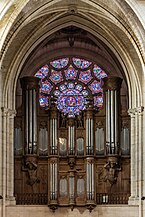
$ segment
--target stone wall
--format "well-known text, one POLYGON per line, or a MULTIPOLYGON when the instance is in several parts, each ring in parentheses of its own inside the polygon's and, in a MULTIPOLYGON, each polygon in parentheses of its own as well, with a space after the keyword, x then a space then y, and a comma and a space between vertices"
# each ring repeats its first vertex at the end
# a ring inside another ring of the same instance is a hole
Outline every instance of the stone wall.
POLYGON ((138 210, 138 206, 118 205, 113 205, 109 206, 98 206, 90 213, 87 209, 81 208, 78 210, 79 209, 74 209, 72 212, 71 209, 65 208, 61 208, 57 209, 54 213, 46 206, 10 206, 6 208, 6 217, 49 217, 75 217, 73 216, 82 217, 126 217, 138 217, 139 215, 138 210))

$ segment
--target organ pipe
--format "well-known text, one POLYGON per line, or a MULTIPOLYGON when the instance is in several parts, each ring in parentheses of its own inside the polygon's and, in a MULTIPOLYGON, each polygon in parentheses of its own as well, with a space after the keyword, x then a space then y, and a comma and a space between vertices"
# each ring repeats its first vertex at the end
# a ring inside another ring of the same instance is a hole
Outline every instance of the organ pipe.
POLYGON ((118 118, 119 112, 118 113, 119 107, 120 100, 119 102, 120 96, 120 91, 122 80, 121 78, 117 77, 111 77, 109 78, 104 78, 103 81, 104 81, 103 88, 105 93, 106 105, 106 154, 111 155, 118 154, 119 148, 119 132, 118 134, 119 128, 119 116, 118 118))
POLYGON ((52 155, 56 155, 58 150, 58 146, 57 131, 57 127, 58 129, 57 122, 57 109, 53 107, 52 108, 50 111, 50 154, 52 155))
POLYGON ((75 133, 74 120, 73 119, 69 119, 68 126, 68 143, 69 153, 70 155, 74 155, 75 153, 75 141, 74 143, 75 137, 75 133))
POLYGON ((87 159, 86 166, 86 173, 87 189, 87 199, 88 203, 90 201, 94 201, 95 188, 94 181, 94 177, 95 179, 94 174, 94 159, 92 158, 87 158, 86 161, 87 159))
POLYGON ((39 95, 38 97, 39 91, 39 78, 33 77, 25 77, 21 78, 21 83, 23 99, 23 108, 24 126, 24 138, 25 148, 24 153, 27 154, 37 154, 37 143, 38 139, 37 132, 37 114, 38 108, 37 110, 39 95))
POLYGON ((94 144, 93 140, 94 142, 93 126, 93 112, 92 107, 89 107, 86 112, 86 154, 88 155, 92 155, 93 153, 94 146, 93 142, 94 144))

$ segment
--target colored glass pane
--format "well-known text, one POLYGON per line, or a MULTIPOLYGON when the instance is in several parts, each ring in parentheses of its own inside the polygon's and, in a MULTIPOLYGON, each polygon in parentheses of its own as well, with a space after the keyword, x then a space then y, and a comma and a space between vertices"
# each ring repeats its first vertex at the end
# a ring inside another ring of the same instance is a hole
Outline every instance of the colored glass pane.
POLYGON ((86 84, 92 79, 91 73, 89 69, 88 71, 81 72, 79 78, 80 81, 86 84))
POLYGON ((93 93, 97 93, 102 92, 102 90, 100 86, 100 82, 99 82, 95 80, 95 81, 92 82, 89 86, 89 87, 92 92, 93 93))
POLYGON ((51 62, 50 63, 55 69, 52 70, 50 75, 48 79, 49 70, 48 65, 42 66, 39 70, 35 75, 35 76, 40 78, 41 80, 40 92, 40 96, 39 100, 42 107, 48 107, 48 99, 51 95, 57 97, 57 106, 59 110, 69 117, 74 117, 80 113, 80 112, 86 108, 87 101, 86 97, 88 97, 90 93, 95 94, 94 99, 94 106, 100 108, 103 104, 103 96, 97 93, 103 93, 101 86, 101 79, 108 76, 98 65, 94 64, 93 71, 89 70, 85 70, 93 63, 86 60, 79 58, 72 58, 73 63, 78 69, 77 71, 72 65, 68 65, 69 61, 69 58, 61 58, 63 59, 58 59, 51 62), (65 81, 61 85, 55 86, 62 81, 65 81), (93 80, 95 76, 98 80, 93 80), (71 79, 71 82, 66 81, 71 79), (56 91, 50 92, 55 89, 56 91), (63 72, 65 76, 64 80, 63 72), (81 82, 84 83, 85 84, 81 84, 81 82), (54 83, 54 86, 51 84, 54 83), (79 71, 79 75, 77 74, 79 71), (88 85, 86 84, 91 83, 88 85))
POLYGON ((46 81, 43 81, 40 88, 40 92, 46 93, 49 94, 53 87, 50 83, 50 81, 49 83, 46 79, 46 81))
POLYGON ((69 59, 70 58, 63 58, 61 59, 55 60, 49 63, 55 68, 60 69, 61 69, 67 66, 69 59))
POLYGON ((103 96, 95 96, 94 99, 94 106, 99 107, 97 108, 101 108, 103 105, 103 96))
POLYGON ((76 85, 75 89, 80 91, 84 88, 81 87, 83 86, 79 84, 77 85, 76 85))
POLYGON ((77 73, 77 71, 70 65, 68 69, 66 70, 65 71, 65 75, 67 80, 70 79, 76 79, 77 73))
POLYGON ((39 96, 39 100, 40 106, 44 107, 48 107, 48 96, 45 96, 41 94, 39 96))
POLYGON ((60 86, 60 90, 63 91, 67 88, 66 87, 64 84, 60 86))
POLYGON ((82 93, 85 97, 89 95, 87 90, 83 90, 82 93))
POLYGON ((62 73, 61 72, 53 71, 52 72, 52 73, 50 77, 50 80, 54 83, 56 84, 62 81, 63 81, 62 73))
POLYGON ((67 87, 70 89, 73 89, 75 85, 73 84, 75 83, 68 83, 67 87))
POLYGON ((35 77, 37 77, 41 79, 45 78, 48 74, 49 70, 48 65, 46 65, 44 66, 38 70, 38 71, 35 75, 35 77))
POLYGON ((55 96, 59 96, 60 92, 59 90, 55 90, 54 93, 55 96))
POLYGON ((107 75, 99 66, 95 65, 94 66, 93 71, 95 76, 99 79, 101 79, 105 77, 107 77, 107 75))
POLYGON ((79 68, 84 69, 89 67, 89 66, 93 63, 86 60, 78 58, 73 58, 73 62, 76 67, 79 68))
POLYGON ((69 117, 75 117, 75 115, 79 115, 80 111, 84 110, 86 107, 87 102, 80 90, 79 90, 73 87, 76 86, 72 83, 68 83, 70 84, 67 84, 67 88, 58 95, 57 104, 57 108, 62 112, 69 117))

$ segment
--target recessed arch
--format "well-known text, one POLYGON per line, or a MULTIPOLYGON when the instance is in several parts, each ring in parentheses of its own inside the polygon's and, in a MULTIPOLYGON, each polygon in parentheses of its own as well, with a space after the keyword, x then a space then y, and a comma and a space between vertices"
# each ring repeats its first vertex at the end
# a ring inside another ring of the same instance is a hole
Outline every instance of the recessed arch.
MULTIPOLYGON (((16 76, 16 77, 15 82, 17 79, 19 73, 20 75, 21 68, 24 63, 24 61, 28 56, 35 48, 40 42, 53 33, 58 30, 65 27, 72 25, 82 28, 90 32, 94 35, 101 39, 106 44, 110 47, 111 51, 112 49, 113 51, 121 63, 122 66, 126 75, 126 77, 129 77, 129 74, 132 70, 132 72, 136 71, 133 67, 132 69, 130 68, 134 66, 128 62, 128 56, 124 53, 121 47, 120 48, 120 52, 118 52, 114 44, 113 48, 109 43, 109 42, 105 40, 105 38, 100 35, 98 35, 98 32, 96 32, 93 30, 89 28, 90 22, 88 22, 88 25, 83 26, 84 20, 82 19, 78 21, 76 17, 74 15, 70 15, 66 18, 63 18, 59 20, 60 24, 55 26, 55 22, 53 22, 53 29, 45 34, 46 35, 43 35, 32 44, 32 41, 31 43, 31 47, 29 43, 29 50, 27 50, 27 54, 25 50, 23 53, 24 48, 26 50, 25 46, 21 51, 21 54, 23 54, 22 59, 23 59, 21 62, 19 59, 17 63, 16 59, 15 62, 15 63, 18 67, 18 63, 19 61, 19 67, 11 68, 11 74, 13 70, 14 71, 18 73, 16 76), (125 60, 123 60, 122 54, 121 52, 123 52, 124 58, 125 59, 127 59, 127 61, 125 64, 125 60), (72 20, 74 21, 69 21, 72 20)), ((135 90, 135 86, 137 86, 138 87, 140 85, 136 85, 134 86, 134 87, 130 86, 130 82, 129 79, 128 78, 129 95, 131 96, 131 92, 135 92, 133 93, 137 92, 135 90), (130 90, 133 88, 134 88, 134 90, 132 91, 130 90)), ((141 102, 143 100, 139 99, 134 101, 135 104, 136 102, 137 101, 139 105, 141 102), (139 102, 140 101, 140 103, 139 102)), ((134 83, 136 79, 134 79, 131 81, 132 85, 134 83)), ((15 78, 14 74, 13 73, 12 79, 15 78)), ((132 97, 128 97, 130 98, 130 101, 131 100, 132 97)), ((132 103, 130 102, 130 108, 132 103)), ((131 74, 130 78, 130 80, 132 76, 131 74)), ((116 45, 119 46, 119 44, 116 45)), ((137 95, 136 94, 132 94, 135 95, 137 95)), ((20 56, 19 57, 20 59, 20 56)), ((10 76, 9 77, 10 79, 10 76)), ((12 82, 11 83, 12 85, 12 82)))

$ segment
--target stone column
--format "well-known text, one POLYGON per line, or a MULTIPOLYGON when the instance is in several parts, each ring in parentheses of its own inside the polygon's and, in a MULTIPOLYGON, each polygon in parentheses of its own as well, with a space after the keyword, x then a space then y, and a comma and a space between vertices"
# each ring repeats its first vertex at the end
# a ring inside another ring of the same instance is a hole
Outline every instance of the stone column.
MULTIPOLYGON (((2 125, 3 132, 2 149, 3 159, 2 164, 3 168, 2 173, 2 185, 3 193, 2 191, 3 201, 3 205, 14 205, 15 204, 14 191, 14 149, 14 117, 16 113, 15 110, 13 110, 6 108, 2 108, 3 116, 3 127, 2 125)), ((3 212, 4 210, 4 206, 3 207, 3 212)))
POLYGON ((7 164, 6 160, 7 150, 7 142, 8 144, 7 137, 7 127, 8 129, 7 122, 8 112, 8 108, 6 108, 2 107, 2 130, 3 128, 2 135, 2 216, 5 217, 5 208, 6 204, 7 188, 7 164))
POLYGON ((106 110, 106 155, 118 155, 119 153, 119 114, 120 96, 120 90, 122 82, 122 79, 118 77, 113 77, 107 78, 107 77, 103 79, 104 85, 103 83, 104 94, 105 92, 106 110))
POLYGON ((129 199, 129 204, 135 203, 134 202, 136 193, 135 172, 135 163, 136 165, 135 158, 136 160, 135 155, 135 144, 136 146, 135 141, 135 111, 137 110, 133 109, 129 109, 128 112, 131 118, 131 126, 130 133, 131 137, 130 138, 131 142, 130 140, 131 152, 131 195, 129 199))
POLYGON ((16 114, 16 111, 10 109, 8 114, 9 118, 9 126, 8 124, 9 130, 9 138, 8 143, 9 145, 7 147, 7 165, 9 169, 9 171, 7 173, 7 200, 8 200, 10 205, 14 205, 15 204, 14 191, 14 118, 16 114), (9 167, 8 165, 9 163, 9 167))
POLYGON ((143 107, 136 107, 138 108, 130 109, 128 110, 129 114, 131 117, 131 195, 129 199, 129 204, 132 205, 140 205, 140 216, 142 215, 141 212, 142 203, 141 198, 144 197, 144 191, 145 193, 143 186, 143 172, 144 174, 143 167, 143 123, 143 107))
POLYGON ((138 171, 138 183, 137 188, 138 186, 139 203, 139 217, 143 217, 144 216, 143 209, 145 205, 145 202, 143 207, 143 201, 142 201, 144 194, 145 196, 144 191, 144 176, 143 178, 144 170, 143 161, 144 157, 143 146, 143 133, 144 135, 143 128, 143 113, 144 109, 141 105, 141 107, 136 108, 136 112, 138 116, 138 139, 137 143, 138 149, 138 169, 137 167, 138 171))

